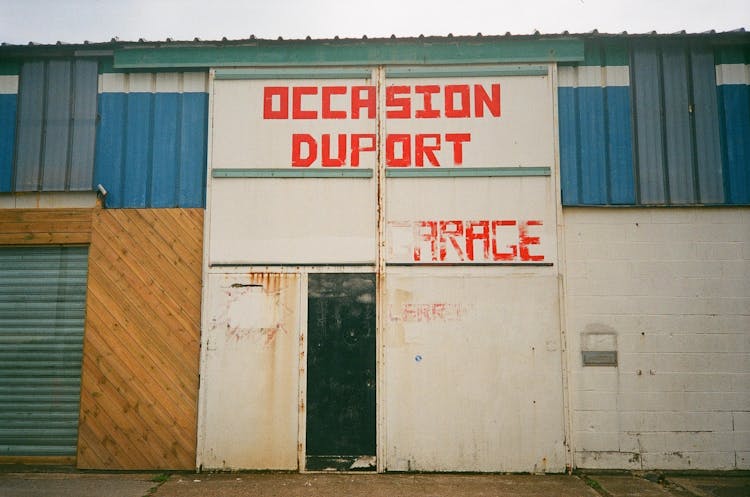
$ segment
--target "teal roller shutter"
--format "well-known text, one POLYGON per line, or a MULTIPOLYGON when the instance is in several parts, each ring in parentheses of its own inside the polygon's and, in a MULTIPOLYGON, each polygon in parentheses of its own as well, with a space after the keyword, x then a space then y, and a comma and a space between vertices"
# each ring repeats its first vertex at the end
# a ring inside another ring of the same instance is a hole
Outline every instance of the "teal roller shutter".
POLYGON ((72 456, 76 454, 80 393, 80 382, 85 308, 88 247, 51 247, 0 248, 0 456, 72 456))

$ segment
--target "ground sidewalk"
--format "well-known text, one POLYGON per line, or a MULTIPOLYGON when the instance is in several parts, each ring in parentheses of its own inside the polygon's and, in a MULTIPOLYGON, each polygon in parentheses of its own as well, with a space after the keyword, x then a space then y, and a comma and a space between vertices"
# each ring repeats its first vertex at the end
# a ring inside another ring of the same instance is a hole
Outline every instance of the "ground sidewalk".
POLYGON ((4 472, 0 467, 0 497, 307 497, 535 497, 539 496, 574 497, 750 497, 750 473, 704 474, 683 475, 677 474, 582 473, 574 475, 490 475, 444 474, 325 474, 271 473, 114 473, 65 471, 61 472, 4 472))

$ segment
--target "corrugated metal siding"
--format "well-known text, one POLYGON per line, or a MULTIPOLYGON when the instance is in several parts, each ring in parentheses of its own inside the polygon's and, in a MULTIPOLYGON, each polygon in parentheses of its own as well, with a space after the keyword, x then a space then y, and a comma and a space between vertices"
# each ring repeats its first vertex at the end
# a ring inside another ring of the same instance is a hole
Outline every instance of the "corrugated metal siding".
POLYGON ((0 192, 10 192, 12 184, 13 158, 14 154, 16 118, 17 104, 17 94, 0 94, 0 192))
POLYGON ((750 204, 750 47, 744 47, 731 47, 717 51, 717 75, 720 84, 717 88, 721 133, 725 147, 723 151, 724 156, 727 203, 734 204, 750 204))
MULTIPOLYGON (((750 203, 750 97, 747 84, 719 84, 718 89, 713 47, 684 40, 665 41, 631 41, 629 53, 630 85, 613 84, 602 74, 599 84, 583 77, 607 61, 608 47, 596 47, 597 42, 587 41, 586 60, 582 66, 560 67, 559 106, 559 127, 562 194, 564 205, 670 205, 750 203)), ((626 53, 608 60, 629 61, 626 53)), ((614 66, 600 66, 604 74, 614 66)))
POLYGON ((685 44, 634 44, 632 58, 632 79, 635 107, 637 165, 640 191, 639 202, 645 204, 677 204, 720 203, 724 201, 721 169, 720 138, 716 124, 718 120, 716 100, 713 52, 706 47, 685 44))
POLYGON ((633 82, 636 145, 639 199, 640 203, 657 204, 666 202, 665 175, 663 158, 664 152, 664 138, 661 119, 662 113, 661 65, 657 50, 634 50, 631 67, 633 82))
MULTIPOLYGON (((561 175, 563 200, 564 205, 598 205, 635 203, 635 194, 633 174, 629 87, 623 85, 627 77, 627 66, 602 66, 561 67, 561 80, 558 92, 561 175), (609 80, 617 85, 608 85, 609 80)), ((607 52, 596 58, 595 62, 606 60, 607 52)))
POLYGON ((126 86, 120 91, 101 93, 99 99, 100 123, 98 133, 96 156, 95 183, 102 183, 109 192, 107 199, 107 207, 204 207, 208 109, 208 95, 204 92, 167 92, 133 91, 126 86))
POLYGON ((88 251, 86 247, 36 247, 32 248, 0 248, 0 455, 27 455, 70 456, 76 454, 79 408, 81 364, 86 290, 88 251))
POLYGON ((26 61, 21 68, 18 107, 18 138, 15 168, 15 191, 43 191, 90 190, 93 166, 94 139, 96 115, 97 62, 87 60, 26 61))
POLYGON ((718 113, 716 94, 716 83, 713 51, 702 47, 692 49, 691 58, 693 101, 694 108, 700 110, 693 114, 696 137, 704 137, 695 141, 695 154, 698 166, 697 170, 698 192, 699 198, 702 203, 718 204, 724 202, 724 185, 718 113))

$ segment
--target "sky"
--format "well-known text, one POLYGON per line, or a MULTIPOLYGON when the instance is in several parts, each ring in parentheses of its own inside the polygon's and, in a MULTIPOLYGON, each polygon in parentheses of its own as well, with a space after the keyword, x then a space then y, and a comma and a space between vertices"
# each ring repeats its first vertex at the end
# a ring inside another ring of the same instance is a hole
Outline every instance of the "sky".
POLYGON ((750 0, 400 0, 66 0, 0 0, 0 42, 12 44, 67 42, 71 43, 108 41, 114 37, 122 41, 149 40, 191 40, 196 37, 203 40, 242 39, 250 37, 272 39, 319 38, 386 37, 394 34, 398 37, 459 35, 528 34, 538 31, 542 33, 583 33, 596 29, 601 33, 644 33, 648 32, 671 33, 683 30, 693 33, 711 30, 728 31, 743 28, 750 30, 750 0))

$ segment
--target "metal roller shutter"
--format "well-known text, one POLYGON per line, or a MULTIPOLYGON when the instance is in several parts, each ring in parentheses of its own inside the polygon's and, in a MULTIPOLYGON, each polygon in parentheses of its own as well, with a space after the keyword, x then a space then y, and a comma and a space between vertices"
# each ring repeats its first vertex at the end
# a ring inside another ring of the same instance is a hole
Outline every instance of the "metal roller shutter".
POLYGON ((80 384, 86 291, 88 247, 49 247, 0 248, 0 456, 74 456, 76 452, 80 394, 80 384))

